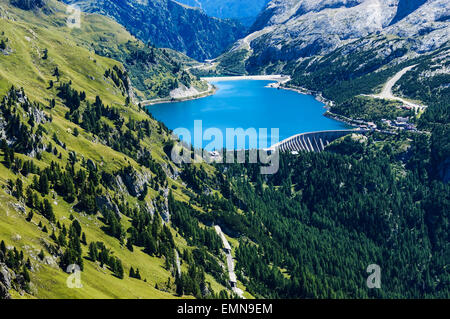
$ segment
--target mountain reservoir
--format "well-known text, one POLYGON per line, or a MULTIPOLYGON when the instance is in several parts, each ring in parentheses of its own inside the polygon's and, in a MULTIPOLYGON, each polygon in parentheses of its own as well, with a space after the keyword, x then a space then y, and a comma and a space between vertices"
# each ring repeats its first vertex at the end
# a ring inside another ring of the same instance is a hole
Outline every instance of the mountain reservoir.
MULTIPOLYGON (((350 128, 345 124, 324 116, 325 111, 324 104, 318 101, 311 95, 300 94, 293 91, 268 87, 274 81, 258 80, 221 80, 210 82, 217 87, 217 92, 213 95, 199 99, 180 102, 157 104, 148 107, 150 111, 156 119, 165 123, 169 129, 185 128, 189 130, 193 140, 194 132, 194 121, 202 121, 203 132, 209 128, 217 128, 221 130, 224 137, 226 136, 226 128, 241 129, 255 128, 258 133, 260 128, 267 129, 267 136, 259 136, 258 147, 267 147, 260 142, 267 141, 268 147, 271 142, 271 129, 278 128, 280 141, 297 134, 316 131, 337 130, 350 128)), ((203 147, 207 146, 210 141, 204 139, 203 147)))

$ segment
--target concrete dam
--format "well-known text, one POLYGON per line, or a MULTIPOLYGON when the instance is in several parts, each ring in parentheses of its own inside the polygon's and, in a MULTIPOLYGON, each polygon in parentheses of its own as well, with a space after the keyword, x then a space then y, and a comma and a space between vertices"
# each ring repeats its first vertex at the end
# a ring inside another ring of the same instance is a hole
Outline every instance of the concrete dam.
POLYGON ((278 148, 280 152, 298 152, 302 151, 311 152, 322 152, 328 144, 336 140, 347 135, 354 133, 364 134, 367 130, 355 129, 347 130, 324 131, 305 133, 300 134, 293 136, 278 143, 272 146, 270 149, 271 150, 278 148))

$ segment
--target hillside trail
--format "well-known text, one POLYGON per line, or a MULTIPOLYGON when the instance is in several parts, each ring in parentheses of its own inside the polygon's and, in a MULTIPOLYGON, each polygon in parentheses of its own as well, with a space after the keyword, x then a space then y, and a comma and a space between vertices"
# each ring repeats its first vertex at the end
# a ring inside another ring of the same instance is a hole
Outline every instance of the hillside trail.
POLYGON ((234 269, 234 261, 231 252, 231 247, 229 243, 221 229, 217 224, 214 228, 216 232, 222 240, 223 246, 225 253, 227 262, 227 266, 229 274, 230 282, 233 286, 232 290, 240 297, 244 299, 243 292, 240 288, 237 288, 237 278, 234 269))

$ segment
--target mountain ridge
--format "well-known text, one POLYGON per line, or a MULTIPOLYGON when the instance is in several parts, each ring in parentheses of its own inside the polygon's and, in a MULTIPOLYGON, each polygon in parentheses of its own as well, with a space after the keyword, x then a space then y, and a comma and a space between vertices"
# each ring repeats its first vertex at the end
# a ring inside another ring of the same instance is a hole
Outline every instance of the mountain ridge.
POLYGON ((282 47, 290 46, 294 50, 300 50, 317 41, 321 42, 317 48, 313 48, 310 54, 320 54, 327 53, 345 43, 345 41, 357 39, 377 33, 393 34, 404 37, 406 31, 409 36, 418 35, 420 26, 425 34, 431 34, 436 37, 436 32, 445 28, 445 35, 448 39, 450 29, 447 23, 439 21, 440 17, 446 17, 450 11, 448 3, 441 0, 430 0, 423 2, 418 2, 414 9, 393 24, 394 18, 398 16, 399 7, 399 0, 360 0, 351 2, 338 0, 331 1, 327 0, 315 2, 309 1, 275 0, 271 2, 261 14, 261 18, 255 22, 252 31, 274 25, 274 29, 265 35, 265 44, 272 49, 281 44, 282 47), (269 19, 263 18, 269 15, 269 19), (427 30, 423 28, 426 24, 427 30))
POLYGON ((64 0, 68 4, 78 5, 85 12, 104 14, 111 17, 124 26, 135 36, 145 43, 149 42, 158 47, 167 47, 186 54, 191 57, 201 61, 212 58, 222 53, 227 47, 244 34, 245 30, 239 23, 231 20, 223 20, 207 16, 203 11, 196 8, 190 8, 171 0, 151 0, 144 2, 133 0, 121 0, 117 1, 105 0, 96 1, 86 0, 64 0))

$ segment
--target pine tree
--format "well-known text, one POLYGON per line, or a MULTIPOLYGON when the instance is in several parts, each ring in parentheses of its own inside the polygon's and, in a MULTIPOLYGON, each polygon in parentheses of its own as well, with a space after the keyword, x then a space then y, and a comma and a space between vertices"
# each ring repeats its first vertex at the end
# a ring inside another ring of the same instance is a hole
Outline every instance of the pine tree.
POLYGON ((8 152, 5 152, 4 160, 5 162, 5 167, 10 168, 11 168, 12 162, 8 152))
POLYGON ((28 222, 31 222, 34 214, 33 211, 30 211, 26 219, 28 222))
POLYGON ((41 259, 39 260, 43 260, 45 256, 45 255, 42 249, 41 250, 38 255, 38 257, 41 259))
POLYGON ((78 220, 74 220, 72 223, 71 228, 73 228, 77 237, 80 237, 82 232, 82 228, 78 220))
POLYGON ((33 192, 31 188, 29 186, 26 190, 26 205, 31 208, 34 208, 33 203, 33 192))
POLYGON ((59 245, 64 247, 67 244, 65 236, 62 231, 61 233, 60 231, 57 242, 59 245))
POLYGON ((49 199, 44 199, 43 215, 51 222, 53 222, 55 221, 55 217, 52 206, 48 200, 49 199))
POLYGON ((129 276, 131 278, 135 278, 136 275, 134 270, 132 266, 130 269, 129 276))
POLYGON ((122 264, 122 262, 117 258, 115 262, 115 274, 118 278, 123 279, 124 277, 124 270, 122 264))
POLYGON ((49 193, 49 183, 47 175, 45 172, 43 172, 39 179, 39 192, 40 190, 41 194, 46 195, 49 193))
POLYGON ((57 81, 59 81, 60 73, 58 68, 57 66, 54 70, 53 76, 57 77, 57 81))
POLYGON ((31 258, 27 258, 27 260, 25 266, 29 269, 31 270, 32 269, 32 265, 30 259, 31 258))
POLYGON ((140 273, 139 268, 136 269, 135 278, 141 280, 141 276, 140 273))
POLYGON ((175 279, 176 291, 177 295, 179 296, 183 296, 184 294, 184 285, 182 277, 177 274, 175 279))
POLYGON ((133 244, 131 239, 130 237, 127 241, 126 245, 127 249, 128 249, 132 252, 134 251, 133 244))
POLYGON ((23 182, 19 177, 16 181, 16 196, 19 200, 20 199, 23 197, 23 182))
POLYGON ((89 250, 88 254, 90 259, 93 261, 97 261, 99 256, 98 255, 97 245, 93 242, 92 241, 89 245, 89 250))
POLYGON ((26 282, 30 282, 31 280, 27 267, 24 265, 23 264, 23 268, 22 272, 24 279, 26 282))

